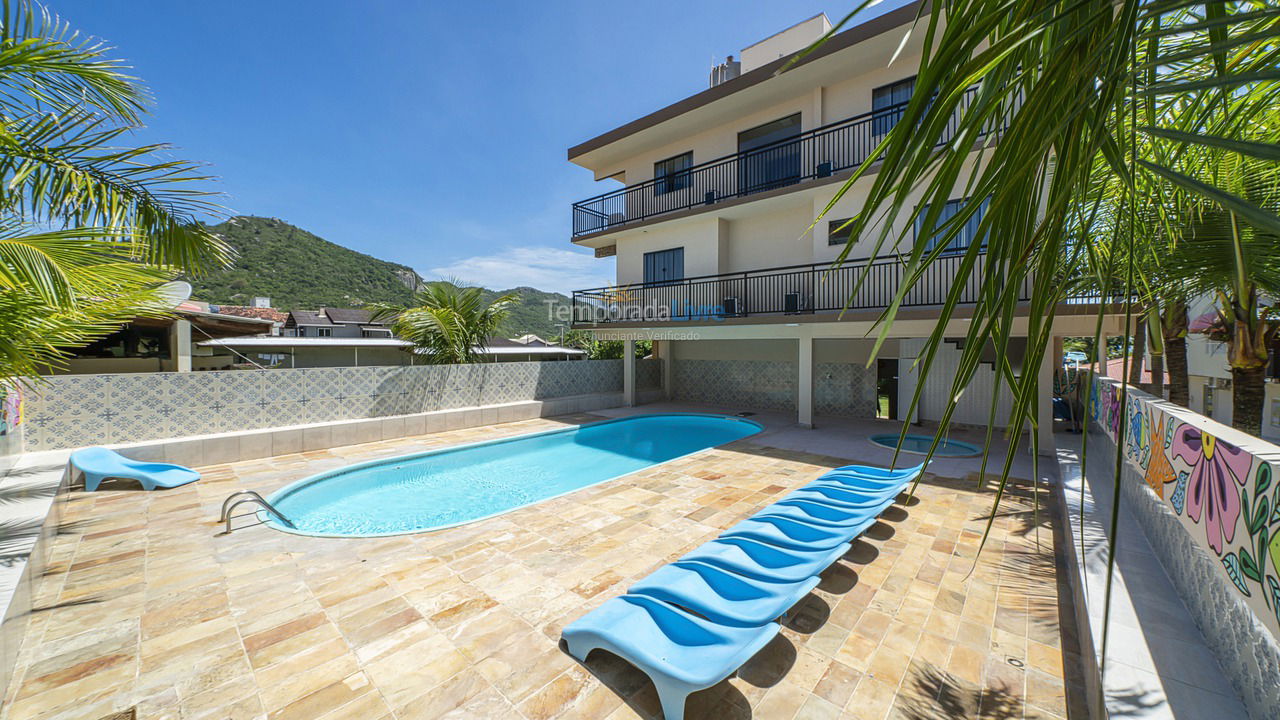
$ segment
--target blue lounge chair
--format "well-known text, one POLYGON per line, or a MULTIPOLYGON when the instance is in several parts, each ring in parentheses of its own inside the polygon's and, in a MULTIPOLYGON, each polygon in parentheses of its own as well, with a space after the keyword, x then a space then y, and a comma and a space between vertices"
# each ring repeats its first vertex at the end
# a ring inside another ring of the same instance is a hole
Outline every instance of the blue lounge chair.
POLYGON ((815 482, 842 486, 851 490, 859 490, 873 492, 886 492, 891 491, 895 494, 899 492, 918 477, 914 475, 903 478, 877 478, 848 474, 830 472, 819 477, 815 482))
POLYGON ((753 628, 729 627, 715 623, 650 597, 635 595, 625 595, 611 599, 565 628, 562 633, 571 655, 584 663, 592 649, 603 649, 623 658, 648 675, 656 687, 666 720, 683 720, 687 696, 692 692, 714 686, 734 672, 772 640, 779 630, 778 623, 769 623, 753 628))
POLYGON ((837 483, 815 482, 798 489, 784 496, 781 500, 803 499, 832 505, 852 510, 878 507, 889 501, 895 500, 900 490, 896 487, 879 490, 855 489, 837 483))
POLYGON ((823 503, 800 499, 793 500, 781 500, 767 507, 754 517, 786 517, 805 524, 845 532, 850 540, 875 522, 880 512, 891 503, 892 499, 886 500, 882 505, 869 508, 850 510, 823 503))
POLYGON ((688 610, 719 624, 735 627, 758 627, 779 618, 809 593, 821 581, 817 576, 798 582, 777 582, 747 578, 714 566, 692 561, 677 561, 658 570, 628 589, 628 594, 648 596, 688 610))
POLYGON ((749 518, 731 527, 722 534, 722 538, 743 537, 787 549, 805 551, 821 551, 830 550, 848 541, 846 533, 826 528, 816 527, 787 517, 763 515, 749 518))
POLYGON ((848 465, 835 468, 827 474, 838 473, 856 475, 873 478, 898 479, 915 476, 922 472, 926 466, 922 463, 914 467, 893 469, 867 465, 848 465))
POLYGON ((85 491, 95 491, 105 478, 121 478, 137 480, 145 490, 152 490, 158 487, 169 488, 180 486, 198 480, 201 474, 186 467, 173 464, 137 461, 127 458, 114 451, 100 447, 90 447, 73 452, 70 457, 71 465, 85 474, 85 491))
POLYGON ((801 551, 785 549, 743 537, 723 537, 704 544, 683 557, 680 561, 700 561, 750 578, 778 582, 799 582, 817 575, 845 554, 852 547, 847 542, 826 551, 801 551))

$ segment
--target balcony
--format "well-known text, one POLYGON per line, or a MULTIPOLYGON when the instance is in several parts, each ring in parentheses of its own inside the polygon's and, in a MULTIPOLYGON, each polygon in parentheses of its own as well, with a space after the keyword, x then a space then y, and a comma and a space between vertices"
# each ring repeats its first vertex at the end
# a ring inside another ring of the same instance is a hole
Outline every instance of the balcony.
MULTIPOLYGON (((697 207, 707 206, 808 181, 819 180, 857 167, 868 158, 887 133, 902 117, 906 102, 859 115, 805 132, 795 138, 713 160, 670 174, 604 194, 573 204, 573 238, 616 229, 651 218, 697 207)), ((938 145, 949 143, 958 122, 958 113, 952 119, 938 145)), ((979 88, 973 87, 966 91, 960 108, 967 108, 979 88)))
MULTIPOLYGON (((629 323, 660 324, 682 322, 719 322, 729 319, 756 316, 781 316, 839 312, 843 310, 878 310, 887 307, 903 282, 905 264, 896 256, 845 264, 838 267, 825 263, 774 268, 688 278, 682 280, 575 291, 573 295, 573 324, 579 327, 629 323)), ((963 252, 936 258, 906 295, 901 307, 942 306, 961 272, 963 252)), ((980 256, 975 271, 961 291, 960 304, 976 303, 981 290, 981 266, 986 254, 980 256)), ((1018 290, 1019 301, 1030 300, 1032 281, 1026 278, 1018 290)))

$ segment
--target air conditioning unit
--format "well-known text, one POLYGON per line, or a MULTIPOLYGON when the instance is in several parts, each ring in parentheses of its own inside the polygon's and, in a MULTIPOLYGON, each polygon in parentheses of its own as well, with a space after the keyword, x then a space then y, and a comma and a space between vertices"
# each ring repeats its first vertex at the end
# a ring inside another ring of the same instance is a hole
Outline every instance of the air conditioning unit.
POLYGON ((723 298, 723 316, 730 317, 738 316, 741 312, 739 304, 739 298, 731 296, 723 298))
POLYGON ((784 314, 798 314, 801 310, 801 293, 794 291, 785 293, 784 298, 784 314))

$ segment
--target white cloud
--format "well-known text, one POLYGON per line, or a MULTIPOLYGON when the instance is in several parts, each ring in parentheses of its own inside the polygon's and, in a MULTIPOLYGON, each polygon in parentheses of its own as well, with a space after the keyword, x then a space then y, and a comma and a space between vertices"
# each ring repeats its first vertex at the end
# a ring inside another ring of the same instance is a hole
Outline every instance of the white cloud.
POLYGON ((596 259, 590 252, 544 247, 515 247, 488 254, 464 258, 443 266, 431 268, 428 274, 439 278, 453 278, 499 291, 523 285, 567 294, 574 290, 606 286, 614 282, 614 260, 596 259))

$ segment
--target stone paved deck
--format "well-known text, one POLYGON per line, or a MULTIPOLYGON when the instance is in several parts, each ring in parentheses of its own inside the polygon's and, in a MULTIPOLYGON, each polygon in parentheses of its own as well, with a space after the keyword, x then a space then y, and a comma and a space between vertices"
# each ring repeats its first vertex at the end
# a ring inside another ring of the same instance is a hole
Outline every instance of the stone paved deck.
MULTIPOLYGON (((739 441, 492 519, 429 534, 365 540, 301 538, 256 525, 222 537, 215 521, 220 501, 237 488, 269 491, 308 474, 354 461, 597 419, 580 416, 528 421, 205 468, 198 484, 151 494, 120 485, 95 493, 72 492, 5 707, 7 719, 102 719, 132 708, 139 719, 261 718, 654 718, 657 696, 643 674, 598 651, 584 668, 558 647, 559 629, 648 573, 842 460, 739 441)), ((1061 630, 1060 589, 1045 491, 1037 514, 1025 483, 1005 499, 975 568, 973 560, 993 498, 973 480, 927 476, 914 499, 891 508, 797 609, 778 638, 730 680, 690 698, 688 718, 968 718, 1065 718, 1064 668, 1075 668, 1072 634, 1061 630)))

